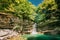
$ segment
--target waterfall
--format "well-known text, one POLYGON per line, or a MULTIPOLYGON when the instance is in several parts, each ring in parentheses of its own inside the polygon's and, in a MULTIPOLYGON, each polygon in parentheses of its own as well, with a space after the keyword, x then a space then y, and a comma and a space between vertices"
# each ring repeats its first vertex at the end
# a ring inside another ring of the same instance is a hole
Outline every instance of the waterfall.
POLYGON ((37 34, 36 27, 37 27, 37 23, 34 23, 33 26, 32 33, 30 34, 37 34))

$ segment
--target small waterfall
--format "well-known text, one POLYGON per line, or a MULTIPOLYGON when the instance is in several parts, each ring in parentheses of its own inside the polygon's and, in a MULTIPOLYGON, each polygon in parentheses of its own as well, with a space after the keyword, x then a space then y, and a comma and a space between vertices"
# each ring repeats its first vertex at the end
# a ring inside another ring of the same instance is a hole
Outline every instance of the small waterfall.
POLYGON ((35 22, 33 25, 32 33, 30 34, 37 34, 37 33, 36 29, 37 25, 35 22))

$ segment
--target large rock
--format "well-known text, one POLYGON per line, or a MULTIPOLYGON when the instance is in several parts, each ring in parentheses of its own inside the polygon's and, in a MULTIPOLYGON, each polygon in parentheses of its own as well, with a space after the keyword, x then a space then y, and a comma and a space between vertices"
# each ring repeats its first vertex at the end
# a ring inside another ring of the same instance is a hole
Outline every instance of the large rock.
POLYGON ((18 36, 18 33, 12 30, 6 29, 0 29, 0 40, 9 40, 7 39, 11 40, 10 39, 18 36))
POLYGON ((12 28, 16 25, 14 24, 18 24, 20 22, 18 17, 15 16, 9 13, 4 13, 0 12, 0 28, 12 28))

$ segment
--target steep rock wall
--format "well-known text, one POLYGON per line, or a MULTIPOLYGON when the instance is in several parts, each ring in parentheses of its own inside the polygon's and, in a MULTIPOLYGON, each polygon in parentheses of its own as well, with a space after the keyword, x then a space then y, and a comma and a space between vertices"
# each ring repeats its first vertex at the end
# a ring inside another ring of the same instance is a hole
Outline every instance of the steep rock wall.
POLYGON ((19 18, 13 15, 8 13, 4 13, 0 12, 0 28, 12 28, 16 25, 14 24, 18 24, 20 22, 19 18))

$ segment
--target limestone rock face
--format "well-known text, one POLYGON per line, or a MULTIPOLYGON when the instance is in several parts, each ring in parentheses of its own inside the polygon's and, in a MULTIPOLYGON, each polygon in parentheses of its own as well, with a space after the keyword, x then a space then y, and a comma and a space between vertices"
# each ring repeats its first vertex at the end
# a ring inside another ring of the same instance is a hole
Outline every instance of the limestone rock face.
POLYGON ((13 37, 17 37, 18 35, 18 33, 12 30, 6 29, 2 29, 4 30, 0 29, 0 40, 7 40, 12 38, 13 37))
POLYGON ((5 13, 1 13, 0 11, 0 28, 13 28, 15 24, 19 23, 19 18, 11 14, 5 13))

